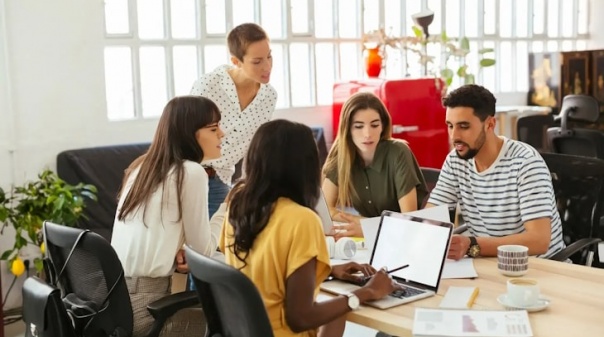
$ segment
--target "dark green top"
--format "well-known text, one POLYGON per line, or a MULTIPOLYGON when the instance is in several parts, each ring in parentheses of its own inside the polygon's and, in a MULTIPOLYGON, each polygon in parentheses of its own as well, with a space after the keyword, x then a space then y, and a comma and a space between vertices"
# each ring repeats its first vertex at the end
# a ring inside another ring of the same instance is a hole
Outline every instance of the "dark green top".
MULTIPOLYGON (((353 197, 352 205, 363 217, 373 217, 380 216, 382 211, 387 210, 400 212, 399 200, 415 187, 417 195, 418 209, 422 206, 422 202, 428 193, 425 181, 415 157, 407 145, 401 140, 383 140, 378 143, 372 164, 366 167, 359 155, 353 165, 351 173, 351 178, 357 197, 353 197)), ((336 169, 326 173, 327 178, 337 186, 338 173, 336 169)))

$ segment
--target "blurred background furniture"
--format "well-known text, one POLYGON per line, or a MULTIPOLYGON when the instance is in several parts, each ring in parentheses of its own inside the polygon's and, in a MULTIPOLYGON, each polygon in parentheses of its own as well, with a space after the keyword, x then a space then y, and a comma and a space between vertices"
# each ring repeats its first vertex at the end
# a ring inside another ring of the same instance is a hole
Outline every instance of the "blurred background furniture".
POLYGON ((529 144, 540 152, 549 152, 549 143, 547 135, 547 130, 554 125, 554 117, 550 114, 532 114, 528 115, 522 115, 517 118, 516 127, 517 140, 529 144))
POLYGON ((228 265, 197 253, 187 246, 186 251, 186 257, 206 318, 208 326, 206 336, 272 337, 273 333, 264 303, 257 289, 248 277, 238 270, 228 265))
POLYGON ((518 139, 517 126, 518 118, 535 115, 546 115, 551 113, 551 108, 547 107, 529 106, 500 106, 496 106, 496 112, 495 116, 497 120, 496 133, 511 139, 518 139))
POLYGON ((561 126, 549 128, 547 132, 549 145, 552 152, 559 153, 599 158, 604 160, 604 133, 597 129, 586 128, 577 126, 570 126, 574 122, 592 123, 597 122, 600 116, 598 101, 594 98, 590 96, 580 95, 568 95, 564 97, 559 117, 561 126))
POLYGON ((447 128, 445 122, 445 109, 442 105, 441 101, 444 85, 439 79, 429 78, 414 79, 408 78, 395 80, 375 79, 359 80, 342 82, 334 84, 333 95, 332 117, 334 139, 338 133, 340 113, 344 102, 353 94, 359 92, 371 92, 380 98, 390 113, 393 125, 392 129, 393 137, 407 140, 420 166, 440 169, 450 149, 447 128))

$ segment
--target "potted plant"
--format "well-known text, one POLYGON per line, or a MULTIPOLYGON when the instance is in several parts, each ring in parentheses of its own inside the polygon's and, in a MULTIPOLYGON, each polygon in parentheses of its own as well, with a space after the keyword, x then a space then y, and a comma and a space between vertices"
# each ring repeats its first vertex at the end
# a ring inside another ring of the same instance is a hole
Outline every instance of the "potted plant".
MULTIPOLYGON (((7 260, 11 272, 17 277, 25 271, 25 264, 18 254, 22 249, 30 245, 39 246, 42 254, 44 250, 41 234, 42 223, 47 220, 59 224, 70 226, 75 226, 81 217, 85 217, 83 210, 85 206, 84 199, 89 198, 96 201, 96 186, 84 184, 71 185, 59 178, 57 174, 50 170, 45 170, 38 175, 38 179, 13 188, 9 194, 0 188, 0 222, 2 226, 0 230, 0 235, 8 225, 12 226, 15 230, 15 242, 12 248, 1 253, 0 260, 7 260)), ((39 273, 43 267, 41 254, 32 261, 36 269, 39 273)))

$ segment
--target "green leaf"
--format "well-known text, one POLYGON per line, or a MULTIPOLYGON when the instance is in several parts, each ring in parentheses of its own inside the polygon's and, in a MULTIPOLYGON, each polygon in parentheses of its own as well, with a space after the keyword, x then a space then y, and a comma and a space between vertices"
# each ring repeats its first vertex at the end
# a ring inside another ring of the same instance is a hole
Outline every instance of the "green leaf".
POLYGON ((0 260, 9 260, 11 256, 15 251, 14 247, 13 249, 5 251, 0 257, 0 260))
POLYGON ((452 76, 451 78, 447 78, 445 82, 447 86, 447 87, 451 85, 453 80, 452 76))
POLYGON ((454 75, 454 71, 448 68, 444 68, 446 69, 441 70, 441 77, 445 79, 445 80, 452 79, 454 75))
POLYGON ((460 49, 461 49, 465 51, 470 51, 470 46, 469 39, 467 37, 463 37, 460 41, 460 49))
POLYGON ((482 48, 477 51, 478 54, 483 54, 491 52, 494 52, 494 49, 492 48, 482 48))
POLYGON ((445 43, 449 41, 449 39, 445 30, 442 30, 441 33, 441 40, 444 44, 445 43))
POLYGON ((461 77, 465 77, 466 73, 466 71, 468 67, 467 65, 463 65, 459 67, 457 71, 457 76, 461 77))
POLYGON ((37 272, 40 273, 43 269, 43 260, 40 258, 35 258, 34 261, 34 265, 37 272))
POLYGON ((413 26, 412 29, 415 37, 419 38, 423 37, 423 31, 420 27, 416 26, 413 26))
POLYGON ((466 74, 464 78, 464 84, 475 84, 475 79, 474 75, 470 74, 466 74))
POLYGON ((486 58, 480 60, 480 66, 483 67, 489 67, 495 65, 496 61, 494 59, 486 58))

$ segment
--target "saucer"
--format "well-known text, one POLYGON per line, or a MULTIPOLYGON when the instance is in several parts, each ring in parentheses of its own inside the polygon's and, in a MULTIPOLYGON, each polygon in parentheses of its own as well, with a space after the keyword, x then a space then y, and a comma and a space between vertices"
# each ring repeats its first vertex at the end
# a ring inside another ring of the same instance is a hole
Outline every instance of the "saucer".
POLYGON ((529 312, 535 312, 543 310, 547 308, 550 304, 550 300, 545 298, 541 297, 536 304, 527 307, 515 305, 509 302, 508 295, 504 293, 497 297, 498 302, 508 309, 526 310, 529 312))

